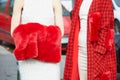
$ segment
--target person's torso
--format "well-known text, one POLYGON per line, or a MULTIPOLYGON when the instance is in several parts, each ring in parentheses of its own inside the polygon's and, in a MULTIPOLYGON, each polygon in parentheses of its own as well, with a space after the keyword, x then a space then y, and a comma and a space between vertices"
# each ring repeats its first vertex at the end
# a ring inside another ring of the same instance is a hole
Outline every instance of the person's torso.
POLYGON ((52 1, 54 0, 24 0, 24 4, 22 14, 22 22, 20 22, 24 24, 25 23, 34 22, 43 24, 47 25, 54 24, 54 18, 53 5, 52 6, 53 2, 52 1))

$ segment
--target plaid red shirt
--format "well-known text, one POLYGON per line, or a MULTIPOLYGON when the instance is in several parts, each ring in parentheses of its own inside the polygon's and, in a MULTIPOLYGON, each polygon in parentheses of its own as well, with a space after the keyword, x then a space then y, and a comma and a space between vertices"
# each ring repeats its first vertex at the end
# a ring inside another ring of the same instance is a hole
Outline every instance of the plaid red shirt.
MULTIPOLYGON (((114 37, 111 40, 114 42, 109 46, 111 47, 106 47, 109 43, 110 39, 107 39, 109 35, 108 32, 112 29, 114 29, 114 23, 112 1, 110 0, 93 0, 93 1, 89 10, 89 13, 87 27, 87 56, 88 54, 87 61, 87 70, 88 68, 87 76, 87 80, 116 80, 116 54, 115 50, 114 37), (100 21, 99 27, 100 25, 100 27, 98 31, 98 37, 97 41, 91 42, 91 37, 89 36, 94 36, 89 33, 91 32, 90 29, 91 27, 95 27, 98 26, 99 21, 100 21), (90 15, 94 14, 93 15, 93 19, 98 16, 94 16, 95 13, 100 13, 100 20, 94 20, 92 21, 94 21, 91 25, 90 22, 92 19, 90 19, 90 15)), ((75 5, 73 9, 72 16, 72 26, 70 35, 68 45, 66 59, 66 61, 64 73, 64 80, 81 80, 79 79, 78 66, 78 35, 80 27, 79 14, 78 16, 79 12, 80 6, 82 2, 82 0, 75 0, 75 5)), ((114 36, 115 35, 113 33, 112 36, 114 36)))

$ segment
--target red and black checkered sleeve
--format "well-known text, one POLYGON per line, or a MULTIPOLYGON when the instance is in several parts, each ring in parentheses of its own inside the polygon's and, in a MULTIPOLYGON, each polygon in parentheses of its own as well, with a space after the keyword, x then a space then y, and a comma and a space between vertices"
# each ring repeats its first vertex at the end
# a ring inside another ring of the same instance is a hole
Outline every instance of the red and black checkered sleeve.
MULTIPOLYGON (((111 29, 113 29, 114 24, 114 20, 113 16, 114 18, 113 12, 112 1, 110 0, 106 0, 106 2, 105 0, 101 6, 100 4, 101 7, 99 8, 104 8, 99 10, 103 10, 101 12, 102 17, 101 15, 101 26, 100 31, 98 37, 99 35, 99 38, 96 46, 94 50, 95 51, 99 53, 104 54, 107 50, 106 46, 107 42, 106 44, 106 38, 108 35, 108 31, 111 29)), ((112 35, 114 35, 113 33, 112 35)))

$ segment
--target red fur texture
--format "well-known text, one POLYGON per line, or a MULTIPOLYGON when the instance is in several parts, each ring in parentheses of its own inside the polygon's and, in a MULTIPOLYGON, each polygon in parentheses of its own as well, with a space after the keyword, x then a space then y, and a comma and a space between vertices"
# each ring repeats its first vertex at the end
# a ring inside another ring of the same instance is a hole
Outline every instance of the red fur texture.
POLYGON ((114 32, 114 29, 110 29, 108 32, 106 40, 106 48, 108 51, 112 50, 112 48, 114 41, 113 42, 114 38, 114 34, 113 36, 114 32))
POLYGON ((28 23, 26 24, 22 24, 20 25, 14 30, 13 35, 14 40, 16 48, 15 47, 14 53, 17 60, 24 60, 32 58, 40 60, 46 62, 51 62, 56 63, 60 61, 61 57, 61 32, 58 26, 54 26, 52 25, 48 26, 42 25, 38 23, 28 23))
POLYGON ((100 80, 111 80, 110 75, 111 77, 111 73, 112 72, 108 71, 106 72, 105 72, 101 75, 100 80))
POLYGON ((99 12, 96 12, 89 15, 89 27, 90 39, 92 42, 96 42, 97 41, 99 36, 97 35, 99 35, 99 31, 101 22, 101 16, 99 12))

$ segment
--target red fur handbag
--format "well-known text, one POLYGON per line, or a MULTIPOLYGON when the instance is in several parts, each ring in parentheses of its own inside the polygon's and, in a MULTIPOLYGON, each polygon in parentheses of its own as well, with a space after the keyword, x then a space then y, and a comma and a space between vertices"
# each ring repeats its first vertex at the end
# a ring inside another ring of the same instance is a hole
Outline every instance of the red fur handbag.
POLYGON ((42 25, 38 23, 30 23, 26 24, 21 24, 14 30, 13 35, 14 40, 16 48, 15 47, 14 53, 17 60, 26 60, 32 58, 40 60, 46 62, 51 62, 56 63, 60 61, 61 57, 61 32, 58 26, 48 26, 42 25))

